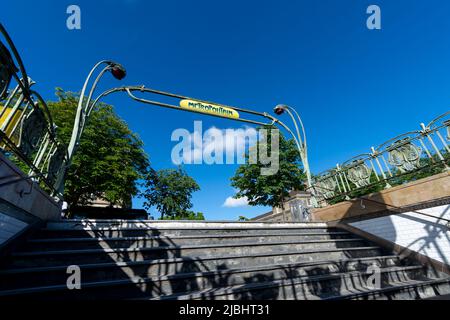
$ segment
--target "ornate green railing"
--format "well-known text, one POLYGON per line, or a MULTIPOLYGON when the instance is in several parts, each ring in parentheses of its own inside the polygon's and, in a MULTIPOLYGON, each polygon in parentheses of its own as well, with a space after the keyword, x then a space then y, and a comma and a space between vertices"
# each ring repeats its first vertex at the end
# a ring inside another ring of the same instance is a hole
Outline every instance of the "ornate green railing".
POLYGON ((399 135, 383 143, 377 147, 372 147, 370 152, 358 155, 316 176, 311 189, 316 197, 319 207, 354 198, 427 176, 450 170, 450 149, 449 145, 450 137, 450 111, 437 117, 427 125, 422 123, 420 129, 399 135))
MULTIPOLYGON (((59 196, 55 189, 56 178, 63 170, 67 153, 67 147, 59 142, 55 131, 56 127, 46 104, 40 95, 32 88, 35 83, 28 75, 14 44, 3 26, 0 23, 0 33, 3 37, 0 41, 0 150, 29 175, 24 179, 32 179, 41 185, 46 191, 55 196, 59 196)), ((12 183, 3 179, 8 177, 2 177, 2 183, 12 183)))

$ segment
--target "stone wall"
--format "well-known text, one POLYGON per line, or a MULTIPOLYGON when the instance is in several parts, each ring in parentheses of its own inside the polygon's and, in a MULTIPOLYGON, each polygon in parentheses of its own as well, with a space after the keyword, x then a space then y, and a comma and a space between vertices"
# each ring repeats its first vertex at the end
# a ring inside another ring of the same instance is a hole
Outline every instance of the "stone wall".
POLYGON ((28 224, 25 222, 5 214, 1 213, 0 214, 0 246, 5 243, 10 239, 20 232, 26 228, 28 224))
POLYGON ((305 221, 294 216, 292 210, 291 206, 298 204, 299 201, 304 207, 311 208, 311 194, 303 191, 291 191, 289 197, 285 201, 284 209, 277 207, 272 208, 272 211, 255 217, 250 220, 254 221, 277 222, 305 222, 305 221))
POLYGON ((450 267, 450 211, 450 174, 447 172, 403 185, 387 189, 380 192, 368 195, 359 200, 347 201, 312 211, 313 222, 328 222, 330 226, 337 226, 356 233, 391 249, 406 256, 413 256, 432 265, 441 271, 449 272, 450 267))
POLYGON ((414 211, 358 221, 349 223, 351 226, 386 240, 397 245, 448 265, 450 265, 450 231, 446 221, 440 220, 438 218, 450 219, 450 205, 442 205, 430 208, 414 211), (430 215, 430 216, 421 215, 418 211, 430 215))

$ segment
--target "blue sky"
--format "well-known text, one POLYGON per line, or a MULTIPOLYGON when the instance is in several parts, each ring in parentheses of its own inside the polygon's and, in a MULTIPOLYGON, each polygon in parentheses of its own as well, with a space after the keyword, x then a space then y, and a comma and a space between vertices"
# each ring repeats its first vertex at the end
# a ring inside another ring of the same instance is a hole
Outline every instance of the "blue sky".
MULTIPOLYGON (((35 88, 47 99, 54 99, 54 87, 78 92, 93 63, 106 58, 118 61, 126 67, 128 74, 120 83, 108 76, 103 79, 101 89, 119 85, 144 84, 149 87, 226 104, 270 112, 277 103, 294 105, 300 113, 307 129, 310 164, 313 172, 318 173, 398 134, 417 128, 419 124, 447 111, 450 100, 450 21, 448 17, 450 3, 444 0, 374 1, 351 0, 265 1, 143 1, 136 0, 74 1, 8 1, 2 4, 0 19, 9 32, 21 54, 29 74, 37 83, 35 88), (367 30, 366 25, 366 8, 373 3, 381 7, 382 30, 367 30), (66 25, 66 7, 75 3, 81 7, 81 30, 67 30, 66 25)), ((171 132, 179 127, 193 131, 194 120, 202 120, 204 130, 213 126, 220 129, 244 127, 237 122, 138 104, 118 94, 105 99, 143 140, 154 169, 171 168, 171 151, 175 143, 170 140, 171 132)), ((240 215, 251 217, 269 210, 262 207, 223 207, 225 199, 234 194, 228 180, 236 170, 237 165, 186 165, 185 170, 198 181, 202 190, 193 195, 194 210, 203 211, 208 219, 235 219, 240 215)), ((134 207, 142 207, 142 201, 135 198, 134 207)))

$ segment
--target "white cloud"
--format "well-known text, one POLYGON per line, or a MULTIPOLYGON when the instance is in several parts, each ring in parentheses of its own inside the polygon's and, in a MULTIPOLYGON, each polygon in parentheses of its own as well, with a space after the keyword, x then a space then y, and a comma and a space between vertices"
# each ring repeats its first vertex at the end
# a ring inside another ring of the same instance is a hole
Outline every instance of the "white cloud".
POLYGON ((244 197, 236 199, 230 196, 225 201, 222 206, 225 207, 230 207, 230 208, 247 206, 248 205, 248 201, 247 197, 244 197))
POLYGON ((247 126, 242 129, 219 129, 213 126, 202 133, 201 125, 198 127, 200 131, 195 130, 186 137, 187 148, 183 148, 182 159, 183 163, 190 164, 210 163, 212 153, 214 153, 214 159, 220 163, 241 164, 245 163, 244 154, 247 147, 254 145, 257 141, 257 130, 247 126))

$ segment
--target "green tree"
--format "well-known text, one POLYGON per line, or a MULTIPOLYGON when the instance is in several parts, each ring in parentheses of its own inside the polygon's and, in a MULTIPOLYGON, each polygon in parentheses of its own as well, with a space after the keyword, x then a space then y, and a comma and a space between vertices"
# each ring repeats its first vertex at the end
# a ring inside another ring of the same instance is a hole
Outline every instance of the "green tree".
MULTIPOLYGON (((249 205, 255 206, 258 205, 284 207, 284 200, 292 190, 304 190, 305 187, 304 182, 306 178, 304 173, 300 167, 300 157, 294 139, 286 140, 280 131, 279 140, 279 169, 274 175, 261 175, 261 169, 269 166, 263 164, 259 161, 254 164, 249 163, 249 152, 247 151, 245 155, 246 163, 240 166, 231 180, 231 185, 239 190, 233 198, 247 197, 249 205)), ((266 148, 271 152, 271 135, 269 132, 266 145, 259 140, 258 148, 266 148)), ((274 127, 265 127, 269 130, 274 127)))
POLYGON ((204 214, 201 212, 196 212, 188 210, 188 211, 184 212, 186 213, 182 215, 164 216, 162 220, 205 220, 204 214))
POLYGON ((192 193, 201 189, 194 179, 188 176, 186 172, 181 168, 175 169, 163 169, 157 171, 153 170, 149 173, 145 184, 147 188, 143 194, 146 200, 144 205, 147 210, 154 205, 161 215, 160 219, 181 219, 204 220, 202 212, 196 214, 189 210, 193 206, 191 202, 192 193))
MULTIPOLYGON (((92 113, 86 126, 80 141, 80 145, 75 154, 71 165, 68 171, 65 184, 65 200, 71 205, 85 205, 97 198, 101 198, 113 204, 118 204, 126 206, 130 205, 132 196, 138 194, 138 181, 147 175, 149 166, 148 158, 143 148, 143 143, 138 136, 129 129, 126 123, 115 114, 112 106, 100 103, 92 113)), ((65 92, 58 88, 56 94, 59 100, 55 102, 49 102, 48 106, 57 127, 57 133, 59 140, 68 145, 72 132, 78 100, 78 95, 69 92, 65 92)))

